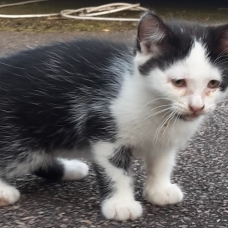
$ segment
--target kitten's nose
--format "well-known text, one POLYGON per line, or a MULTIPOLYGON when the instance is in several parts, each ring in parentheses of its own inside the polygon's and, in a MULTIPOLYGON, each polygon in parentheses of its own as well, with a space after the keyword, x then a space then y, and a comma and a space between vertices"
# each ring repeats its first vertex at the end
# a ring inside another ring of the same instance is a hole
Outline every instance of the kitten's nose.
POLYGON ((204 109, 204 105, 197 106, 195 105, 189 105, 189 109, 194 113, 196 113, 202 111, 204 109))

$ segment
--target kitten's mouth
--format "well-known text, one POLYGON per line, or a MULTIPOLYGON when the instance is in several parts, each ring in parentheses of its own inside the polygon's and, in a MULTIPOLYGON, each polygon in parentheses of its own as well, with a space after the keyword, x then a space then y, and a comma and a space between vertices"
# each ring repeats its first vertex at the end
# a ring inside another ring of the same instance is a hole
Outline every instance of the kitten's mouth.
POLYGON ((198 118, 201 114, 194 113, 192 114, 176 114, 177 118, 185 121, 192 121, 198 118))

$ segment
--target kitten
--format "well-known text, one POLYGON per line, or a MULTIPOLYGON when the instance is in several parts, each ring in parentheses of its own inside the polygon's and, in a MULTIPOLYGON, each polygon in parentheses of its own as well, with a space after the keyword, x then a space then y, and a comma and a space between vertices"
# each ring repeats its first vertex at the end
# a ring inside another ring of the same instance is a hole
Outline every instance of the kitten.
POLYGON ((125 44, 107 41, 91 40, 72 41, 25 51, 0 59, 0 66, 0 177, 0 206, 16 203, 21 193, 15 188, 6 183, 4 179, 27 173, 31 173, 47 179, 62 180, 75 180, 85 177, 88 172, 88 166, 84 163, 74 159, 82 155, 92 156, 101 193, 101 206, 103 215, 108 219, 124 220, 137 218, 143 214, 141 204, 135 200, 132 175, 130 169, 131 160, 135 155, 145 159, 147 175, 144 193, 148 201, 158 205, 175 204, 182 200, 183 194, 178 185, 171 183, 170 177, 175 161, 175 154, 193 135, 206 115, 214 110, 218 102, 224 97, 228 82, 228 68, 226 58, 228 54, 228 25, 210 26, 179 22, 165 22, 151 12, 147 12, 141 19, 138 26, 136 47, 133 53, 132 47, 125 44))

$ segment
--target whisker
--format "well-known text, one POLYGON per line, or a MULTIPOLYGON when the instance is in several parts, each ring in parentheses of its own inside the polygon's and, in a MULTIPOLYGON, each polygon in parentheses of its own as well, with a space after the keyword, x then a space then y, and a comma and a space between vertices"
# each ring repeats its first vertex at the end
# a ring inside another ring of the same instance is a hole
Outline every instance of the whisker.
POLYGON ((225 56, 225 57, 228 55, 223 55, 227 52, 228 48, 226 48, 221 52, 220 53, 217 57, 213 62, 213 64, 217 64, 217 63, 219 60, 221 58, 225 56))
POLYGON ((168 110, 169 110, 173 109, 170 107, 165 109, 164 109, 160 111, 154 113, 145 118, 145 120, 146 120, 154 116, 164 112, 168 110))
POLYGON ((155 101, 162 100, 166 100, 170 101, 172 100, 167 97, 161 97, 151 100, 145 104, 142 108, 142 110, 145 108, 149 105, 155 102, 155 101))
MULTIPOLYGON (((169 119, 173 112, 173 110, 170 110, 171 113, 169 114, 157 129, 155 134, 154 139, 155 145, 157 142, 157 140, 159 136, 160 132, 162 128, 169 119)), ((168 111, 167 115, 169 113, 168 111)))
POLYGON ((158 108, 170 106, 170 104, 166 104, 168 105, 162 105, 155 107, 149 111, 152 111, 158 108))
POLYGON ((164 135, 168 128, 171 121, 174 117, 175 115, 175 111, 173 111, 171 116, 167 123, 166 127, 163 132, 160 140, 162 139, 164 135))
POLYGON ((172 132, 173 134, 174 127, 178 118, 180 117, 180 114, 177 114, 175 111, 176 116, 175 114, 176 117, 172 128, 172 132))

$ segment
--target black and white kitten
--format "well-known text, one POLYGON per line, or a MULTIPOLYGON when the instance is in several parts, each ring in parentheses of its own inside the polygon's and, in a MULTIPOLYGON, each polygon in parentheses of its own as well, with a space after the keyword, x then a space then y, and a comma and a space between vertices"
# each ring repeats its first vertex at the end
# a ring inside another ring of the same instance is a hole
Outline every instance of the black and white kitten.
POLYGON ((149 12, 141 18, 138 26, 137 43, 134 54, 130 45, 106 41, 92 40, 72 41, 25 51, 0 59, 0 177, 0 206, 16 203, 20 195, 18 190, 7 183, 2 179, 28 173, 32 173, 44 178, 58 180, 75 180, 85 177, 88 172, 88 166, 80 161, 67 159, 91 155, 99 182, 102 201, 101 205, 103 214, 106 218, 120 220, 135 219, 142 215, 142 208, 139 202, 135 201, 133 183, 130 167, 132 157, 139 156, 145 160, 147 171, 147 177, 145 185, 145 195, 149 202, 159 205, 178 203, 184 197, 181 189, 170 181, 171 172, 175 162, 175 154, 197 130, 205 115, 212 112, 225 93, 228 83, 228 67, 227 63, 228 47, 228 25, 214 26, 203 26, 195 24, 179 22, 164 22, 157 16, 149 12))

